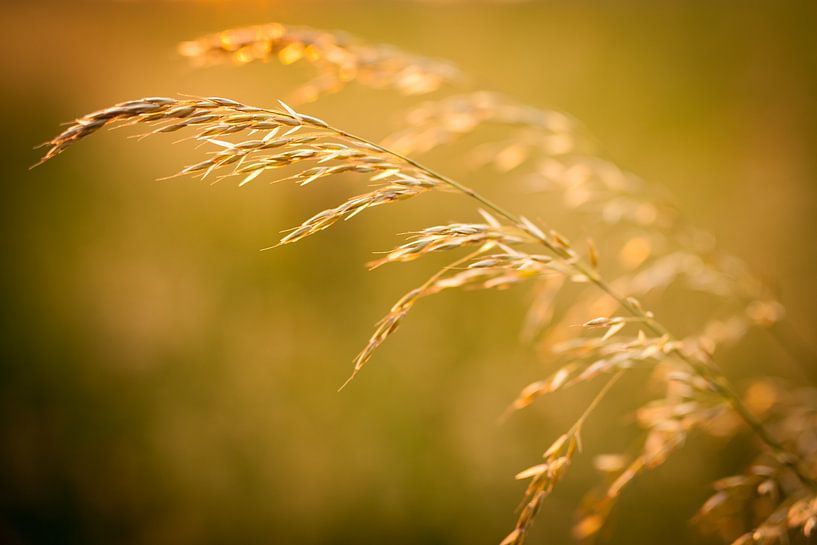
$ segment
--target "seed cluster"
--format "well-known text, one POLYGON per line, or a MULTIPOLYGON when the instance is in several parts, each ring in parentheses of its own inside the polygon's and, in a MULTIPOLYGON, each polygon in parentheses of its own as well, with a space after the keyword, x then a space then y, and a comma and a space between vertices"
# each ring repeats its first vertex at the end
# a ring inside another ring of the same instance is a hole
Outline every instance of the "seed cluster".
POLYGON ((282 103, 283 110, 264 109, 217 97, 182 99, 155 97, 125 102, 81 117, 46 144, 49 148, 40 163, 52 159, 71 145, 106 126, 146 125, 152 128, 145 136, 192 129, 191 139, 215 148, 207 159, 184 167, 171 177, 192 174, 204 178, 218 172, 219 178, 240 177, 239 185, 245 185, 267 171, 291 166, 297 170, 283 179, 296 181, 303 186, 322 178, 349 172, 367 175, 378 187, 370 192, 352 197, 335 207, 323 211, 310 218, 280 240, 280 244, 295 242, 329 227, 341 219, 348 219, 369 208, 405 200, 440 186, 439 182, 420 169, 398 159, 376 146, 350 137, 317 118, 296 112, 282 103), (228 141, 222 139, 242 135, 254 137, 246 140, 228 141), (299 168, 302 164, 314 164, 318 166, 299 168))

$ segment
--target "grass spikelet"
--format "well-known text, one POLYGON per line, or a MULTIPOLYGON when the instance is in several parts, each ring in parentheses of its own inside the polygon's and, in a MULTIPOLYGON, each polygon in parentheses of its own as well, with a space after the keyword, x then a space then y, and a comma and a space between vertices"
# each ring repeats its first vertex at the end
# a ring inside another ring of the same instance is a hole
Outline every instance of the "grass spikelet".
POLYGON ((622 376, 624 371, 619 371, 608 380, 569 430, 558 438, 544 453, 544 463, 532 467, 522 471, 516 475, 516 479, 531 479, 523 496, 522 508, 514 528, 502 543, 510 545, 523 545, 532 524, 535 516, 544 498, 550 494, 559 480, 566 472, 573 458, 581 449, 581 435, 584 424, 590 415, 622 376))
MULTIPOLYGON (((501 243, 508 246, 532 241, 526 234, 512 228, 499 228, 486 224, 469 224, 460 223, 431 227, 418 232, 410 234, 410 241, 392 250, 383 258, 368 263, 369 268, 373 269, 387 263, 404 262, 412 261, 430 253, 453 250, 464 247, 478 245, 482 246, 482 251, 486 251, 501 243)), ((479 264, 471 264, 470 267, 479 267, 479 264)))
POLYGON ((364 194, 352 197, 337 207, 325 210, 308 219, 280 240, 280 245, 290 244, 301 240, 327 228, 341 220, 348 220, 366 209, 405 200, 414 197, 428 190, 421 187, 407 187, 396 185, 390 185, 383 188, 364 194))

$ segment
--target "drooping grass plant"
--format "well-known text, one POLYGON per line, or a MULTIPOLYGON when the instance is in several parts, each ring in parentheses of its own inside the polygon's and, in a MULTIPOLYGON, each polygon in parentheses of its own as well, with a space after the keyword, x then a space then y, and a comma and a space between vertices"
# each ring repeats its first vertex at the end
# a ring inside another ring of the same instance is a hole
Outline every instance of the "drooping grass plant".
MULTIPOLYGON (((542 111, 494 94, 481 92, 427 104, 414 111, 401 131, 379 144, 289 107, 261 108, 218 97, 146 98, 122 103, 81 117, 49 142, 43 163, 103 127, 131 125, 145 126, 147 136, 179 131, 212 150, 202 161, 182 167, 176 174, 235 179, 243 186, 271 170, 286 168, 284 178, 305 186, 340 173, 358 173, 368 178, 373 187, 307 219, 280 239, 279 245, 294 243, 372 208, 442 191, 454 192, 471 201, 482 219, 423 228, 369 266, 412 261, 431 254, 470 250, 396 301, 356 359, 350 381, 369 362, 374 352, 396 330, 417 301, 449 289, 496 289, 528 281, 542 284, 527 327, 529 337, 536 337, 544 322, 542 308, 550 305, 566 282, 590 287, 572 306, 569 317, 581 316, 585 332, 555 347, 556 357, 569 360, 553 374, 524 388, 511 407, 514 411, 530 404, 539 396, 605 375, 606 382, 572 427, 556 439, 545 452, 543 461, 516 475, 529 482, 516 524, 501 544, 520 544, 526 539, 538 510, 580 450, 583 424, 624 373, 632 367, 651 367, 665 386, 665 395, 640 409, 637 416, 647 435, 633 460, 610 456, 600 463, 615 477, 598 500, 589 504, 575 530, 578 538, 592 537, 603 524, 622 488, 643 470, 659 466, 693 429, 705 428, 715 419, 728 414, 741 421, 763 446, 757 462, 742 475, 716 483, 717 493, 704 505, 698 518, 704 522, 721 509, 773 496, 765 516, 737 538, 740 544, 783 540, 792 527, 810 537, 817 522, 815 403, 806 390, 793 402, 757 410, 757 392, 781 396, 767 381, 755 384, 754 398, 741 395, 714 361, 718 344, 740 339, 750 323, 772 325, 782 321, 782 305, 739 263, 698 242, 703 238, 644 183, 607 162, 585 154, 578 124, 565 114, 542 111), (491 153, 493 164, 507 174, 528 164, 539 184, 563 194, 567 207, 603 219, 602 224, 634 224, 642 234, 621 244, 631 267, 614 279, 603 273, 593 241, 583 250, 556 231, 509 210, 461 182, 424 165, 412 156, 452 141, 488 123, 510 126, 523 132, 497 144, 503 153, 491 153), (709 323, 700 334, 683 337, 672 333, 639 299, 679 279, 719 297, 734 297, 743 305, 736 315, 709 323), (644 232, 660 239, 669 252, 657 256, 644 232)), ((181 53, 204 63, 228 61, 242 63, 276 57, 286 64, 304 58, 320 67, 321 79, 299 95, 305 101, 354 81, 380 88, 391 87, 411 95, 435 90, 459 74, 453 67, 337 34, 276 24, 228 31, 182 44, 181 53)))

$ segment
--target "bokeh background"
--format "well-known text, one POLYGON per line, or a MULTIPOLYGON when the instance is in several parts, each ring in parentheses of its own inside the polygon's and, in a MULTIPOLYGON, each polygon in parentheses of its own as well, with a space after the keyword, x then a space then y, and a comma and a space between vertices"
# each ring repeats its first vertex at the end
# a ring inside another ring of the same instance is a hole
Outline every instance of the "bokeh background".
MULTIPOLYGON (((157 183, 195 155, 191 149, 159 138, 138 143, 119 133, 101 133, 40 169, 26 170, 39 157, 30 147, 54 135, 61 122, 124 99, 179 93, 223 96, 267 106, 313 75, 308 66, 257 65, 193 70, 174 54, 176 42, 226 27, 276 21, 345 31, 417 53, 452 60, 484 86, 538 106, 566 111, 585 123, 611 160, 671 190, 690 219, 716 234, 722 247, 742 257, 778 290, 801 334, 814 344, 817 265, 817 5, 813 2, 617 2, 201 1, 27 1, 2 3, 2 205, 0 417, 0 544, 389 543, 470 544, 498 542, 511 527, 524 484, 513 480, 578 414, 598 385, 557 394, 500 426, 496 419, 522 386, 546 372, 548 366, 517 338, 530 292, 452 293, 424 301, 347 391, 335 393, 376 321, 400 294, 425 279, 440 263, 431 259, 368 273, 361 264, 398 241, 394 233, 451 220, 474 219, 468 204, 447 195, 374 210, 297 245, 260 254, 285 229, 357 190, 361 181, 348 176, 307 190, 257 181, 244 188, 183 178, 157 183)), ((710 491, 707 484, 750 458, 749 443, 696 436, 679 455, 629 488, 601 543, 708 543, 687 521, 710 491)), ((373 139, 385 136, 415 99, 353 86, 303 109, 373 139)), ((574 507, 599 478, 584 456, 543 508, 531 543, 569 543, 574 507)), ((627 413, 645 398, 644 376, 636 374, 619 387, 589 427, 585 442, 590 454, 616 450, 633 437, 627 413)), ((738 383, 759 370, 796 379, 783 355, 761 332, 724 354, 724 366, 738 383)), ((529 194, 483 175, 473 182, 510 206, 531 211, 529 194)), ((655 303, 666 320, 680 328, 695 326, 709 309, 676 313, 655 303)), ((469 175, 455 154, 436 154, 433 165, 457 175, 469 175)))

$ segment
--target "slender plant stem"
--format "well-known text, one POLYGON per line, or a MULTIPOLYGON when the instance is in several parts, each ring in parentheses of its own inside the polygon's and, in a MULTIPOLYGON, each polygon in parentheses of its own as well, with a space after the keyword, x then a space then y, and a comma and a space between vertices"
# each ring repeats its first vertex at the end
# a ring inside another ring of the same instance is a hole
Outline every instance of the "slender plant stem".
MULTIPOLYGON (((431 276, 422 284, 417 288, 418 293, 416 300, 428 295, 428 290, 441 278, 450 271, 459 267, 483 253, 483 247, 472 252, 441 269, 431 276)), ((352 373, 338 389, 338 392, 342 391, 357 375, 360 371, 360 367, 356 366, 352 373)))
MULTIPOLYGON (((667 329, 650 314, 646 312, 631 300, 616 292, 608 282, 602 278, 596 270, 586 264, 579 258, 553 242, 541 233, 529 228, 523 218, 507 210, 471 188, 412 159, 366 139, 328 125, 327 129, 347 138, 355 140, 396 158, 474 199, 490 210, 503 217, 530 235, 558 257, 564 258, 569 266, 619 303, 626 311, 642 320, 651 332, 670 341, 676 340, 667 329)), ((697 361, 679 350, 674 350, 675 354, 703 379, 730 405, 749 428, 771 451, 779 462, 790 468, 805 485, 817 491, 817 483, 802 471, 800 458, 788 450, 768 432, 761 422, 754 417, 727 380, 717 369, 713 361, 708 365, 697 361)), ((615 381, 611 380, 600 392, 600 396, 593 406, 600 401, 615 381)))
POLYGON ((801 363, 802 370, 813 383, 817 383, 817 355, 814 351, 785 317, 784 317, 766 329, 779 346, 781 346, 792 359, 801 363))
POLYGON ((567 435, 578 434, 585 422, 590 415, 605 397, 616 383, 622 378, 626 371, 625 369, 620 369, 610 377, 604 385, 597 393, 570 429, 568 430, 567 435))

